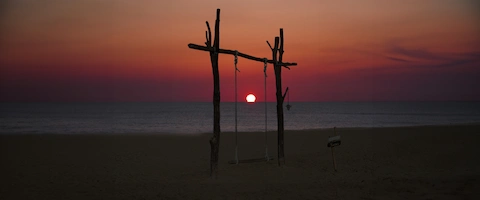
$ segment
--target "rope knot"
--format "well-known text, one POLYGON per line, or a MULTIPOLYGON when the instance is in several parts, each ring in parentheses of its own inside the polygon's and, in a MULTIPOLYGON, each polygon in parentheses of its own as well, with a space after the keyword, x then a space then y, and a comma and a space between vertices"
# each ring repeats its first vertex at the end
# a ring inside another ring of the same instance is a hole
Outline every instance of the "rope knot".
POLYGON ((264 72, 266 78, 267 76, 266 72, 267 66, 267 58, 262 59, 264 60, 264 72))
POLYGON ((239 51, 235 50, 235 54, 234 57, 235 55, 234 60, 235 64, 239 63, 238 62, 238 52, 239 51))
POLYGON ((237 68, 238 58, 238 52, 239 51, 235 50, 234 60, 235 68, 236 71, 240 72, 241 71, 237 68))

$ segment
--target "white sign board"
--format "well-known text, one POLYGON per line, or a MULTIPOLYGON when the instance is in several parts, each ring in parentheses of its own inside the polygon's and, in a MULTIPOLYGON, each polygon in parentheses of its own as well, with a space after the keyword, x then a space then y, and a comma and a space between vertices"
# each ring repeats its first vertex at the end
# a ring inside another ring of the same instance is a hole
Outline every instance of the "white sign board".
POLYGON ((337 146, 341 144, 341 140, 340 135, 336 136, 330 137, 328 139, 327 147, 332 147, 337 146))

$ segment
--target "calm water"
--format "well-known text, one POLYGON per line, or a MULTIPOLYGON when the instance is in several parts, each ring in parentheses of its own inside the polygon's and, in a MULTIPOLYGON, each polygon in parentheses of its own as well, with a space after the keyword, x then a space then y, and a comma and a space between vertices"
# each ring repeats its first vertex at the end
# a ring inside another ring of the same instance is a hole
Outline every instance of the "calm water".
MULTIPOLYGON (((0 133, 60 133, 65 134, 88 133, 190 133, 213 132, 213 103, 0 103, 0 133)), ((381 127, 427 125, 451 124, 480 122, 480 102, 319 102, 315 103, 299 102, 292 102, 293 108, 289 111, 285 110, 285 130, 295 130, 340 127, 381 127)), ((263 101, 254 104, 238 103, 238 131, 263 131, 265 127, 265 109, 263 101)), ((221 102, 221 132, 233 132, 235 128, 234 103, 225 103, 221 102)), ((276 103, 272 102, 267 104, 268 130, 276 130, 276 103)))

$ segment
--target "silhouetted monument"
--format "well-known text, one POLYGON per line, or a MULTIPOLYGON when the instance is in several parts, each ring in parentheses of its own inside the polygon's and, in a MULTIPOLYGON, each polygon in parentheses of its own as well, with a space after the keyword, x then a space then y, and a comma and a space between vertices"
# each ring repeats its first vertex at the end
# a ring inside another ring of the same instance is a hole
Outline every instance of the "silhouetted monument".
MULTIPOLYGON (((219 37, 220 9, 217 8, 215 26, 215 37, 212 47, 211 36, 211 30, 208 21, 206 21, 207 28, 206 35, 206 46, 202 46, 194 44, 188 44, 188 47, 196 50, 209 51, 214 81, 213 101, 214 107, 214 131, 213 136, 210 140, 211 150, 211 169, 210 174, 212 178, 216 178, 218 173, 218 159, 220 139, 220 89, 218 63, 218 55, 221 53, 225 54, 236 55, 248 59, 260 62, 265 62, 265 59, 244 54, 234 50, 222 49, 219 48, 219 37)), ((280 37, 275 37, 274 47, 273 48, 267 40, 267 42, 272 52, 273 60, 267 60, 267 63, 274 64, 274 68, 276 80, 277 119, 278 131, 278 163, 280 167, 285 164, 284 153, 284 127, 283 108, 283 104, 286 92, 282 96, 281 68, 284 67, 291 69, 287 66, 296 66, 298 63, 286 63, 282 62, 284 49, 283 29, 280 29, 280 37)))

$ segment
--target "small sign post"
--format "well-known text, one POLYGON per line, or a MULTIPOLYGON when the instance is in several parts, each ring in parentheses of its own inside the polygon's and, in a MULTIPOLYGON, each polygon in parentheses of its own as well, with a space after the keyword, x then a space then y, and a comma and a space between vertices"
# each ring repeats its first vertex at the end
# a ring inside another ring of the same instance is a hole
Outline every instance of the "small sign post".
POLYGON ((327 147, 330 147, 332 152, 332 156, 334 168, 335 172, 336 170, 337 172, 335 159, 334 152, 334 148, 335 146, 339 146, 341 143, 341 139, 339 135, 336 135, 336 127, 334 127, 334 135, 336 136, 331 137, 329 136, 328 140, 327 147))

